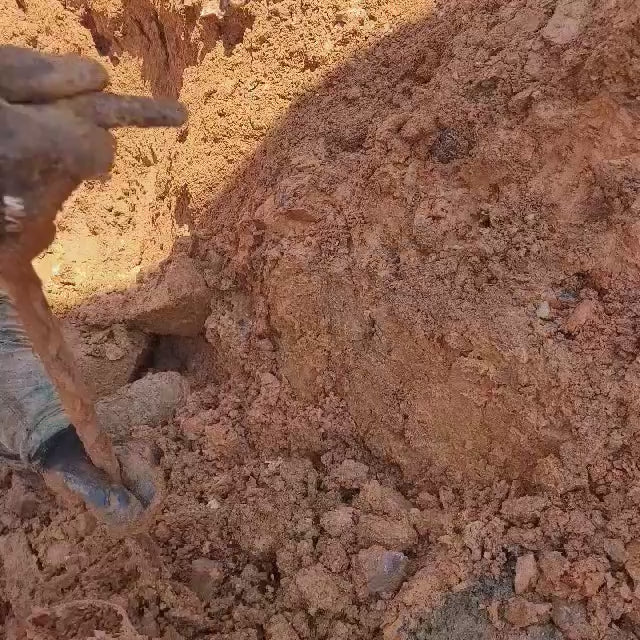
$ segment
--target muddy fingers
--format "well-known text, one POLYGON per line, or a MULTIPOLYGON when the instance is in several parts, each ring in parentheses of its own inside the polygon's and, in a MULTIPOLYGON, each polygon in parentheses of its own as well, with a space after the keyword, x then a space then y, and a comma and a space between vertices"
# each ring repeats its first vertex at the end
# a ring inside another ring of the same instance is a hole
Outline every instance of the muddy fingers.
POLYGON ((40 53, 33 50, 12 46, 1 46, 0 51, 0 96, 11 103, 35 103, 48 102, 82 93, 101 90, 108 84, 108 76, 106 70, 97 62, 87 58, 75 55, 55 56, 40 53))
POLYGON ((75 116, 89 121, 102 128, 133 127, 172 127, 179 126, 185 123, 187 117, 186 110, 176 101, 169 99, 159 99, 135 96, 123 96, 109 93, 98 92, 59 101, 55 104, 71 111, 75 116))

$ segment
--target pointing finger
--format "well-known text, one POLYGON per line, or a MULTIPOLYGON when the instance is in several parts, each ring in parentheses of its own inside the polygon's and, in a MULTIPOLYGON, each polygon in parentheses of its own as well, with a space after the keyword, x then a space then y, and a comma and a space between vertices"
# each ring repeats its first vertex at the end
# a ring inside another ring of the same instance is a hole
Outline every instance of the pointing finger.
POLYGON ((130 126, 139 127, 163 127, 167 126, 176 127, 185 123, 187 118, 186 109, 178 102, 171 99, 161 99, 133 96, 123 96, 100 92, 77 96, 58 102, 56 106, 61 106, 69 110, 76 116, 92 122, 105 129, 130 126))
POLYGON ((11 103, 36 103, 47 102, 81 93, 102 90, 108 83, 108 76, 106 71, 98 62, 75 55, 53 56, 13 46, 0 46, 0 96, 11 103))

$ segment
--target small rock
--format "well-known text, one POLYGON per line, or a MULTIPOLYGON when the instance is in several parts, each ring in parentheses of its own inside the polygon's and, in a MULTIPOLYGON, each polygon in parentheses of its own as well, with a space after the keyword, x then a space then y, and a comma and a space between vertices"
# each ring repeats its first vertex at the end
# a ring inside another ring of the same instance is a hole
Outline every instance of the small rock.
POLYGON ((339 487, 346 489, 359 489, 367 481, 369 472, 369 466, 352 459, 346 459, 341 464, 332 474, 332 478, 336 481, 339 487))
POLYGON ((218 510, 221 506, 220 502, 215 498, 211 498, 207 503, 207 507, 211 510, 214 511, 218 510))
POLYGON ((350 530, 354 525, 354 518, 355 510, 350 507, 342 506, 327 512, 321 516, 320 521, 321 526, 330 536, 337 537, 350 530))
POLYGON ((524 593, 532 588, 537 580, 538 576, 538 569, 535 557, 532 553, 519 557, 516 562, 514 586, 515 591, 517 595, 524 593))
POLYGON ((202 600, 206 602, 214 598, 218 588, 225 579, 225 575, 220 565, 212 560, 204 558, 200 558, 193 561, 191 565, 191 573, 190 586, 193 591, 200 596, 202 600))
POLYGON ((521 597, 517 597, 510 600, 507 604, 504 611, 504 617, 511 625, 521 628, 547 623, 551 617, 552 604, 544 603, 540 604, 531 602, 521 597))
POLYGON ((359 568, 363 576, 370 594, 387 593, 392 593, 396 591, 405 579, 409 559, 402 552, 389 551, 377 545, 360 551, 357 557, 359 568))
POLYGON ((536 309, 536 314, 539 319, 545 320, 549 320, 551 317, 551 309, 549 304, 547 301, 543 301, 536 309))
POLYGON ((593 628, 589 623, 587 618, 585 606, 579 602, 569 602, 560 600, 556 600, 553 604, 552 611, 552 619, 554 623, 563 633, 568 640, 591 640, 596 637, 593 628))
POLYGON ((203 330, 209 311, 211 295, 200 269, 195 262, 186 256, 176 256, 169 262, 162 265, 158 272, 149 277, 143 284, 127 293, 127 297, 124 306, 124 315, 128 322, 141 330, 160 335, 196 336, 203 330))
POLYGON ((569 568, 569 562, 560 552, 554 551, 543 551, 539 558, 539 566, 542 573, 546 579, 553 583, 557 583, 569 568))
POLYGON ((337 12, 335 16, 336 22, 347 25, 364 24, 367 18, 367 13, 364 8, 355 6, 356 7, 350 7, 344 10, 337 12))
POLYGON ((200 13, 200 17, 203 18, 214 17, 220 20, 224 18, 224 12, 221 7, 221 3, 220 0, 205 0, 202 5, 200 13))
POLYGON ((310 613, 321 611, 336 614, 342 613, 351 604, 350 587, 345 580, 331 573, 319 563, 310 567, 301 569, 295 576, 295 583, 306 603, 310 613))
POLYGON ((114 394, 102 399, 95 404, 100 426, 118 439, 125 440, 129 439, 134 428, 144 425, 157 426, 173 418, 176 410, 185 402, 189 392, 189 384, 178 372, 160 372, 147 375, 120 389, 114 394))
POLYGON ((605 539, 603 545, 606 555, 614 562, 624 565, 627 560, 627 552, 623 541, 619 539, 605 539))
POLYGON ((358 536, 360 544, 367 547, 376 544, 380 545, 386 548, 398 551, 404 551, 410 548, 416 544, 418 540, 417 534, 407 517, 403 518, 388 518, 367 514, 360 517, 358 528, 358 536))
POLYGON ((522 497, 509 499, 504 502, 501 507, 501 514, 511 523, 521 525, 537 522, 542 512, 549 504, 547 496, 523 496, 522 497))
POLYGON ((567 44, 576 38, 580 32, 583 21, 587 13, 589 6, 589 0, 558 0, 554 13, 546 25, 541 32, 544 39, 554 44, 561 45, 567 44))
POLYGON ((200 18, 214 17, 221 21, 231 10, 240 8, 248 4, 249 0, 204 0, 200 13, 200 18))

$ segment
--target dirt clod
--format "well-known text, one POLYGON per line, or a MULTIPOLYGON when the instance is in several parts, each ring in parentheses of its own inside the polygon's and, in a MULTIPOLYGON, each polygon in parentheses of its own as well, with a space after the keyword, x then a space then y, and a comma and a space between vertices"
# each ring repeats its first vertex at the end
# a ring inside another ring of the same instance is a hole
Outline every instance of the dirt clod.
POLYGON ((514 585, 514 587, 516 594, 523 594, 534 586, 538 576, 538 568, 534 554, 530 553, 519 557, 516 562, 514 585))
POLYGON ((552 614, 553 621, 569 640, 589 640, 595 637, 595 632, 589 625, 584 605, 578 602, 570 603, 572 602, 557 601, 553 603, 552 614))
POLYGON ((509 601, 505 607, 504 616, 509 623, 519 628, 528 627, 534 625, 539 625, 547 623, 551 618, 552 605, 547 603, 534 603, 524 598, 518 597, 509 601))
POLYGON ((374 515, 364 514, 360 516, 357 528, 359 541, 362 546, 368 546, 373 544, 377 544, 389 549, 397 551, 405 551, 415 545, 418 540, 417 534, 407 517, 398 519, 394 518, 388 518, 374 515))

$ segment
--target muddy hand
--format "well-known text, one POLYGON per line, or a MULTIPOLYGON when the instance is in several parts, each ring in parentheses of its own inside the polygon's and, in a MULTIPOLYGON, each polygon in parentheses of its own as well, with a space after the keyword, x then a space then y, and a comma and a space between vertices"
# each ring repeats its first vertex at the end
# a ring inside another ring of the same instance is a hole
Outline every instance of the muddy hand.
POLYGON ((64 201, 83 180, 94 178, 109 172, 114 158, 115 142, 108 129, 118 127, 180 126, 186 119, 185 109, 176 101, 117 95, 103 92, 108 80, 106 72, 97 62, 77 56, 50 56, 11 46, 0 46, 0 270, 7 254, 32 259, 50 244, 55 233, 53 222, 64 201), (25 225, 26 221, 34 218, 38 221, 33 225, 25 225), (22 232, 26 226, 30 227, 28 235, 22 232))

